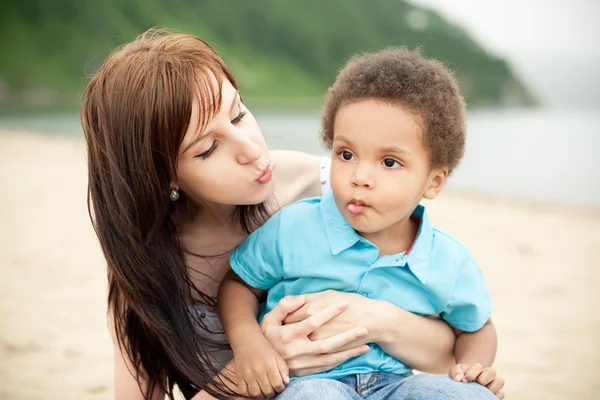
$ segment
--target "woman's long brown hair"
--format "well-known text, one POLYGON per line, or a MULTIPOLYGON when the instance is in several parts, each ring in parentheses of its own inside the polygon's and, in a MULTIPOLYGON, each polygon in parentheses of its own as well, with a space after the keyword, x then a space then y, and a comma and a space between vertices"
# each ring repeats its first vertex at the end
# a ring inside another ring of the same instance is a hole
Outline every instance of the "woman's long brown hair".
MULTIPOLYGON (((219 345, 199 335, 197 327, 204 323, 190 310, 190 299, 198 295, 208 304, 214 304, 214 300, 196 290, 191 281, 173 215, 176 206, 169 200, 169 184, 176 180, 176 168, 180 145, 190 122, 193 100, 200 101, 200 127, 204 126, 218 111, 221 103, 220 90, 223 80, 227 79, 237 88, 234 76, 211 46, 194 36, 152 30, 113 52, 92 78, 83 95, 81 121, 87 144, 89 173, 88 206, 92 222, 108 265, 109 292, 108 299, 117 340, 122 352, 127 355, 147 399, 160 387, 173 399, 173 384, 207 390, 214 397, 226 399, 231 393, 222 382, 214 382, 213 378, 218 372, 210 361, 209 349, 219 345), (216 76, 219 88, 215 89, 211 83, 216 76)), ((247 230, 264 217, 264 205, 242 207, 238 209, 239 222, 247 230)), ((186 203, 185 194, 177 203, 186 203)))

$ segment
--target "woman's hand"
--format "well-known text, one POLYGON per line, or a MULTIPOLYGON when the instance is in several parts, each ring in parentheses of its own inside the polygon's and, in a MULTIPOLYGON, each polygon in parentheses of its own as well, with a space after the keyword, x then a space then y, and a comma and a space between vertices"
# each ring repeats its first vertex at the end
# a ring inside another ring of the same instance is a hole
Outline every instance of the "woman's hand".
POLYGON ((355 293, 342 292, 331 290, 327 290, 322 292, 306 295, 306 301, 304 305, 294 312, 290 314, 285 318, 284 323, 287 324, 297 323, 313 316, 325 309, 330 305, 343 303, 348 305, 346 310, 342 313, 334 317, 325 324, 319 327, 312 332, 309 337, 312 340, 326 339, 339 333, 356 328, 359 321, 369 331, 368 340, 362 343, 372 342, 376 342, 376 329, 378 325, 376 320, 377 302, 355 293))
POLYGON ((443 321, 439 319, 419 316, 387 302, 368 298, 358 294, 328 290, 322 292, 306 295, 306 302, 284 319, 284 324, 295 324, 322 312, 331 304, 344 303, 348 305, 346 310, 312 332, 308 338, 312 340, 322 340, 353 328, 359 324, 368 330, 368 335, 348 345, 354 347, 366 343, 376 343, 388 354, 414 369, 435 374, 447 372, 455 363, 454 352, 456 337, 451 328, 443 321))
POLYGON ((365 345, 360 345, 345 349, 344 346, 367 335, 367 330, 361 327, 353 326, 347 329, 338 331, 334 334, 322 339, 310 339, 309 336, 326 323, 345 313, 349 303, 332 301, 306 318, 299 319, 295 322, 285 323, 286 318, 307 304, 308 295, 292 296, 282 299, 274 309, 265 315, 261 323, 261 328, 266 338, 286 362, 291 376, 300 376, 317 373, 331 369, 351 358, 369 352, 369 347, 365 345))

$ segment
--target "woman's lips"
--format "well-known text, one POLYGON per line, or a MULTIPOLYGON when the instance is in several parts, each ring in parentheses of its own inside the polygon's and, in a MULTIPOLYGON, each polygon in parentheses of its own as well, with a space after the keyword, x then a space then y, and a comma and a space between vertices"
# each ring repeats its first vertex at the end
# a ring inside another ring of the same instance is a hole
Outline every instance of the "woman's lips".
POLYGON ((255 180, 260 184, 265 184, 269 182, 272 178, 272 171, 271 167, 269 167, 263 172, 264 173, 255 180))

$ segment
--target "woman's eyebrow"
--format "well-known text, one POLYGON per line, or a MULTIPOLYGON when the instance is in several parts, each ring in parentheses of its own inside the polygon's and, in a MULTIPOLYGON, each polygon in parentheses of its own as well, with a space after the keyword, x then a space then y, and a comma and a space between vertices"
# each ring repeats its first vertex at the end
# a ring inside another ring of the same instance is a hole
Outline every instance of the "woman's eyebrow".
POLYGON ((239 91, 236 91, 236 92, 233 99, 229 109, 230 113, 232 112, 235 107, 235 106, 238 102, 239 96, 240 98, 239 91))
MULTIPOLYGON (((199 142, 204 139, 204 137, 208 135, 209 132, 205 132, 199 135, 187 145, 183 151, 183 153, 187 152, 189 149, 199 142)), ((231 113, 235 107, 238 102, 239 96, 240 98, 239 91, 236 91, 235 95, 229 108, 229 113, 231 113)))

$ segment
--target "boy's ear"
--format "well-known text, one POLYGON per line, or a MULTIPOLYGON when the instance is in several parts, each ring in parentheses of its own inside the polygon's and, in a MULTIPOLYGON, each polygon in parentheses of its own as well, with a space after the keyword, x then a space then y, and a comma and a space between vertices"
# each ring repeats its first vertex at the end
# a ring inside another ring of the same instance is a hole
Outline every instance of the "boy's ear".
POLYGON ((423 197, 430 200, 436 198, 442 189, 448 175, 448 167, 443 167, 432 170, 429 176, 428 182, 424 192, 423 197))

